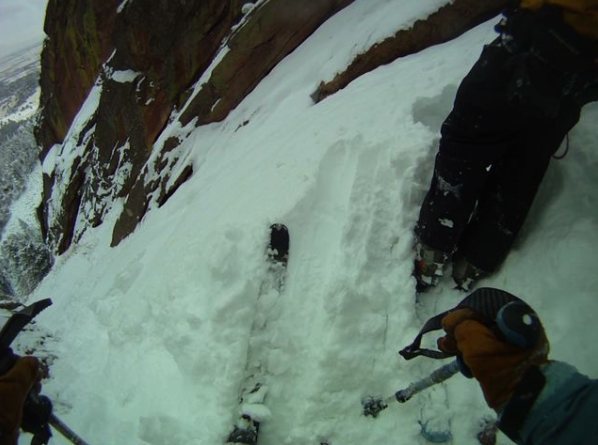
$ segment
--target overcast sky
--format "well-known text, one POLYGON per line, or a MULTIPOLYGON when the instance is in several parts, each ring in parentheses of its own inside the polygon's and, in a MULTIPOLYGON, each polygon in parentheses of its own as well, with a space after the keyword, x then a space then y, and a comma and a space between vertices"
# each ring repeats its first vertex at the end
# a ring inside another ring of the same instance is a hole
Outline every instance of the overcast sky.
POLYGON ((0 0, 0 57, 1 57, 28 46, 36 42, 40 42, 44 39, 43 24, 47 0, 0 0))

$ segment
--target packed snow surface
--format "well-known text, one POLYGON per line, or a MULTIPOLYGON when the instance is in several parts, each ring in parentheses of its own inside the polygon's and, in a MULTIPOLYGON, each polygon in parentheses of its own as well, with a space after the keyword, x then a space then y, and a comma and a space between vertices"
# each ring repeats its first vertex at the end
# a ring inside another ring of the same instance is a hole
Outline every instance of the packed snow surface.
MULTIPOLYGON (((367 395, 387 396, 421 378, 443 363, 423 358, 405 363, 396 352, 411 342, 425 318, 455 305, 465 296, 452 288, 449 277, 416 307, 412 275, 413 227, 431 174, 441 122, 451 108, 456 88, 486 43, 494 39, 493 20, 448 43, 399 60, 359 78, 344 89, 315 106, 309 97, 321 80, 328 80, 364 47, 402 27, 418 15, 425 16, 445 2, 358 0, 331 19, 280 64, 224 122, 197 128, 183 142, 181 162, 192 162, 194 174, 163 207, 150 211, 135 232, 114 249, 109 247, 112 225, 121 208, 115 208, 107 221, 64 254, 29 300, 51 297, 55 304, 40 315, 36 328, 48 336, 43 347, 54 359, 43 391, 54 400, 56 413, 91 444, 212 445, 223 443, 239 413, 238 398, 247 364, 261 366, 267 390, 266 409, 254 408, 265 417, 260 432, 260 445, 337 445, 424 444, 418 421, 428 396, 422 394, 403 405, 393 404, 376 419, 363 417, 360 400, 367 395), (285 222, 292 235, 286 289, 258 297, 265 266, 263 257, 270 223, 285 222), (415 13, 400 15, 401 6, 415 13)), ((586 106, 580 122, 570 135, 570 154, 562 161, 553 161, 520 238, 501 270, 480 284, 504 289, 526 299, 540 314, 552 343, 552 357, 570 362, 589 375, 598 376, 598 358, 595 351, 598 277, 595 268, 598 239, 598 106, 586 106)), ((490 415, 476 382, 457 375, 443 386, 448 396, 441 405, 425 407, 450 418, 454 444, 473 445, 480 420, 490 415)), ((51 162, 69 163, 79 149, 69 140, 62 149, 54 148, 51 162)), ((97 102, 98 84, 74 125, 86 121, 97 102)), ((52 443, 67 443, 57 434, 52 443)), ((511 443, 500 434, 499 444, 511 443)))

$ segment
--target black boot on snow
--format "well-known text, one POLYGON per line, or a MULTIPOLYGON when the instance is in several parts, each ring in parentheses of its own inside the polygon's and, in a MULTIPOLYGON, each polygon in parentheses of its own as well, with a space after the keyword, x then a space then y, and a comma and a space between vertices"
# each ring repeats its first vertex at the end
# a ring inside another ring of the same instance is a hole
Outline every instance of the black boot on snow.
POLYGON ((488 273, 480 269, 472 264, 461 255, 457 255, 453 262, 453 268, 452 273, 453 279, 457 285, 456 288, 463 291, 468 292, 472 289, 479 280, 489 275, 488 273))
POLYGON ((268 248, 268 256, 271 261, 277 262, 286 265, 288 261, 290 239, 288 229, 284 224, 277 224, 270 225, 270 240, 268 248))
POLYGON ((257 441, 259 429, 259 422, 255 421, 250 417, 244 414, 241 419, 241 425, 236 425, 233 430, 229 435, 226 442, 228 444, 236 444, 255 445, 257 441))
POLYGON ((414 267, 413 276, 417 279, 416 290, 419 293, 424 292, 430 288, 437 285, 438 281, 442 278, 444 266, 448 258, 446 253, 433 249, 420 243, 416 244, 416 257, 414 263, 414 267))

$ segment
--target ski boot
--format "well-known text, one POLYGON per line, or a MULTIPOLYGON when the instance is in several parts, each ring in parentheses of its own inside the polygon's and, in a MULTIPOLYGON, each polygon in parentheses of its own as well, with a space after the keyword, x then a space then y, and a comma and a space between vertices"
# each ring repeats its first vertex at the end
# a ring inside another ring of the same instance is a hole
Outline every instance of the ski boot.
POLYGON ((256 445, 259 431, 259 423, 247 415, 243 415, 240 420, 239 425, 235 425, 233 431, 229 435, 226 442, 228 444, 235 445, 239 444, 248 445, 256 445))
POLYGON ((419 242, 416 246, 416 257, 414 263, 414 268, 413 275, 417 280, 416 291, 419 293, 424 292, 431 287, 435 286, 443 275, 443 269, 448 257, 446 253, 433 249, 424 245, 419 242))
POLYGON ((453 262, 452 277, 456 284, 456 289, 468 292, 472 289, 479 280, 489 275, 488 273, 475 266, 468 261, 463 256, 457 255, 453 262))

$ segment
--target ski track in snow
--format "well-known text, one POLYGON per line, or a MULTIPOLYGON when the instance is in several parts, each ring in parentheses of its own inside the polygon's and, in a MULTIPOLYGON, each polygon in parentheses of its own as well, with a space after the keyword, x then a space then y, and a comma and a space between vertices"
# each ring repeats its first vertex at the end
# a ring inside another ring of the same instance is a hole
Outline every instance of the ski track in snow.
POLYGON ((381 351, 385 348, 388 328, 387 301, 390 295, 382 282, 376 295, 363 294, 366 281, 374 279, 372 272, 376 263, 390 262, 392 245, 388 230, 394 219, 379 219, 387 205, 376 196, 381 185, 377 176, 382 151, 369 147, 362 140, 358 138, 348 141, 340 141, 328 149, 319 166, 314 188, 288 216, 291 235, 294 226, 301 227, 297 234, 308 238, 295 240, 298 247, 292 250, 285 312, 289 318, 283 325, 286 335, 294 334, 290 341, 298 355, 288 360, 298 364, 284 381, 278 403, 272 396, 269 403, 274 413, 285 413, 281 418, 272 420, 273 436, 268 437, 268 425, 264 425, 264 433, 270 443, 316 443, 327 438, 334 443, 343 427, 337 416, 348 409, 359 422, 359 394, 363 389, 360 365, 370 369, 376 366, 373 362, 356 363, 353 357, 361 351, 381 351), (301 388, 305 393, 301 404, 287 404, 297 396, 296 388, 301 388), (363 338, 366 333, 368 341, 354 343, 348 351, 345 346, 355 337, 363 338), (305 425, 311 425, 313 438, 305 438, 305 425), (373 257, 375 261, 361 261, 364 249, 366 258, 373 257), (377 228, 381 231, 374 237, 372 231, 377 228), (363 217, 369 213, 375 218, 370 219, 363 217), (352 392, 355 396, 347 398, 347 392, 352 392))
MULTIPOLYGON (((325 24, 273 71, 224 122, 195 129, 182 144, 180 159, 194 164, 194 174, 164 206, 149 213, 134 233, 114 249, 108 248, 112 227, 123 204, 117 202, 102 226, 90 231, 61 258, 30 299, 52 297, 55 305, 39 315, 38 328, 52 335, 44 346, 55 358, 44 390, 55 402, 56 413, 92 444, 211 445, 223 443, 238 415, 238 397, 248 358, 257 357, 267 376, 269 418, 261 424, 259 445, 317 445, 325 440, 332 445, 424 444, 418 425, 422 408, 445 410, 432 394, 419 394, 405 404, 393 404, 375 420, 361 415, 361 399, 366 396, 387 396, 424 376, 442 363, 421 358, 407 363, 396 353, 413 339, 425 318, 455 305, 464 295, 452 290, 449 278, 416 307, 414 294, 412 229, 430 177, 440 124, 450 109, 456 86, 492 34, 493 20, 446 44, 437 46, 371 72, 316 106, 308 100, 316 85, 350 60, 344 39, 364 40, 342 24, 363 23, 362 14, 374 23, 376 10, 358 0, 325 24), (276 221, 287 224, 292 239, 284 293, 258 300, 268 226, 276 221)), ((598 107, 588 107, 572 136, 572 151, 564 161, 552 164, 520 239, 503 269, 482 284, 499 287, 522 296, 538 311, 553 342, 553 357, 567 360, 589 374, 598 375, 598 359, 577 353, 594 348, 597 279, 593 266, 598 223, 595 173, 598 163, 595 125, 598 107)), ((474 445, 478 417, 489 413, 477 384, 457 375, 434 391, 448 393, 454 445, 474 445)), ((69 166, 78 148, 67 143, 53 150, 58 165, 69 166)), ((98 94, 94 95, 77 120, 85 123, 98 94)), ((392 30, 401 24, 387 14, 383 25, 392 30)), ((500 435, 498 445, 511 443, 500 435)), ((66 443, 56 435, 52 443, 66 443)))

